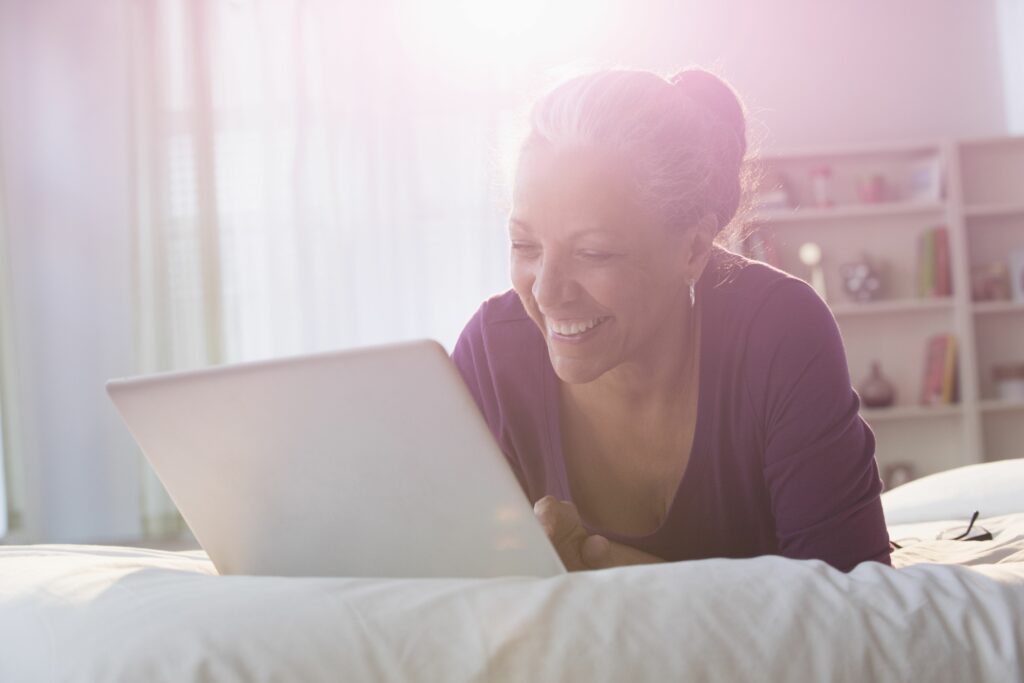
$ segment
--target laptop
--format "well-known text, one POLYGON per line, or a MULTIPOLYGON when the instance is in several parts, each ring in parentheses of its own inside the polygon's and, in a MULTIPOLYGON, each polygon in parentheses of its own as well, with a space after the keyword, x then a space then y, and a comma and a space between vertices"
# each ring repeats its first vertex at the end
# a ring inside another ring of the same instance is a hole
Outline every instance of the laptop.
POLYGON ((424 340, 373 347, 109 381, 106 389, 128 427, 195 536, 220 573, 290 576, 437 577, 553 576, 566 571, 453 362, 439 342, 424 340))

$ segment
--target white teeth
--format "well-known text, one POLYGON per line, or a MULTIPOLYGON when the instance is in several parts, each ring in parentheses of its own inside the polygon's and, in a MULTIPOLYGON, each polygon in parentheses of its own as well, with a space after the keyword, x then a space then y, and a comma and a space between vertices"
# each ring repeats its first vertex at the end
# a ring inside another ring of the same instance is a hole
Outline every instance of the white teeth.
POLYGON ((578 335, 591 329, 607 318, 596 318, 591 320, 581 321, 565 322, 547 321, 549 332, 564 336, 573 336, 578 335))

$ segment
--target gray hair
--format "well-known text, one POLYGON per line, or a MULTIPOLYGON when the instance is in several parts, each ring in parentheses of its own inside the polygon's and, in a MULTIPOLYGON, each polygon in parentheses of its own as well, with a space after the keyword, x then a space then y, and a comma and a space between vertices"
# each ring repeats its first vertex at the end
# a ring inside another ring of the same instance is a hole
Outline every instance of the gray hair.
POLYGON ((743 161, 747 150, 745 114, 733 89, 712 73, 698 69, 685 69, 668 80, 648 70, 604 70, 564 81, 536 102, 530 116, 530 130, 521 151, 540 145, 565 146, 594 146, 620 153, 630 165, 640 201, 657 211, 668 226, 685 228, 709 213, 715 215, 719 232, 734 219, 743 196, 743 161))

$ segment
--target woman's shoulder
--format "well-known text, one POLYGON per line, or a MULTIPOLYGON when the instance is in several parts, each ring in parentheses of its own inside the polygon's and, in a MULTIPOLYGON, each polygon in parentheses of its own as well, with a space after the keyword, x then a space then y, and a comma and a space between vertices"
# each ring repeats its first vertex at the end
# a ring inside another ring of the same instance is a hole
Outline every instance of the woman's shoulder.
POLYGON ((809 367, 813 365, 817 368, 811 375, 818 376, 846 372, 845 350, 837 323, 828 305, 815 289, 801 279, 766 264, 739 257, 728 270, 729 276, 710 292, 706 318, 712 320, 708 331, 715 354, 740 371, 754 395, 768 396, 805 376, 809 367))
POLYGON ((475 334, 487 337, 496 333, 503 336, 519 328, 529 329, 533 324, 514 290, 510 289, 504 292, 496 294, 483 301, 466 326, 465 331, 471 331, 475 334))
POLYGON ((515 290, 510 289, 505 292, 493 295, 482 303, 466 325, 460 335, 459 344, 468 344, 484 355, 500 358, 520 355, 534 342, 544 343, 536 326, 527 314, 515 290))
POLYGON ((489 326, 507 323, 532 322, 528 316, 519 297, 513 289, 509 289, 504 292, 493 295, 483 302, 479 309, 482 323, 489 326))
POLYGON ((540 423, 543 419, 539 401, 524 401, 523 396, 533 396, 539 387, 537 371, 544 356, 544 340, 536 326, 526 313, 514 291, 510 290, 491 297, 481 304, 463 330, 452 353, 452 358, 494 435, 502 444, 507 455, 514 448, 506 441, 508 425, 524 419, 540 423))
POLYGON ((810 318, 820 322, 822 314, 832 317, 828 307, 815 290, 803 280, 773 266, 717 247, 709 262, 707 278, 701 277, 702 292, 717 316, 742 326, 775 321, 782 323, 797 324, 810 318))
POLYGON ((791 283, 807 284, 802 280, 775 266, 749 258, 720 247, 715 247, 709 259, 706 275, 701 278, 701 285, 713 292, 724 292, 738 300, 761 301, 776 288, 791 283))

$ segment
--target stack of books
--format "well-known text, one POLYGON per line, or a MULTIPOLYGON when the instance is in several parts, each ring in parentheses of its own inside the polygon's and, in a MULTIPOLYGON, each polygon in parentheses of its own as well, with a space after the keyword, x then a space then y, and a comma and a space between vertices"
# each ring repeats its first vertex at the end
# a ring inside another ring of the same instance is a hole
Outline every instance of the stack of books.
POLYGON ((922 384, 921 405, 945 405, 957 403, 959 398, 956 337, 950 334, 939 334, 931 337, 926 341, 925 363, 922 384))
POLYGON ((952 295, 952 287, 950 261, 949 233, 947 227, 937 227, 924 232, 918 239, 918 252, 917 267, 918 295, 925 298, 934 297, 946 297, 952 295))

